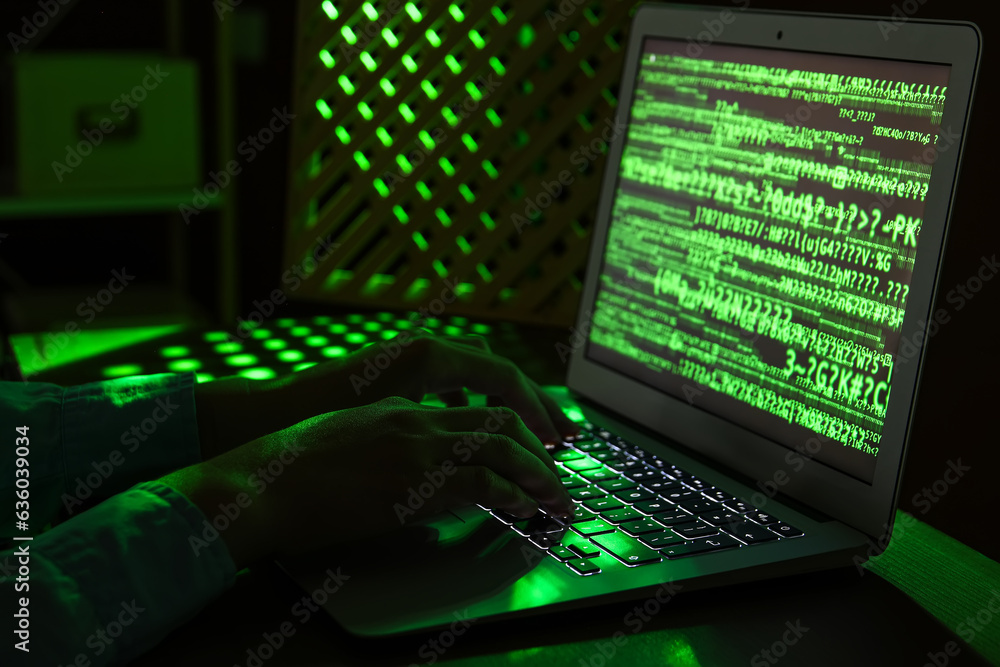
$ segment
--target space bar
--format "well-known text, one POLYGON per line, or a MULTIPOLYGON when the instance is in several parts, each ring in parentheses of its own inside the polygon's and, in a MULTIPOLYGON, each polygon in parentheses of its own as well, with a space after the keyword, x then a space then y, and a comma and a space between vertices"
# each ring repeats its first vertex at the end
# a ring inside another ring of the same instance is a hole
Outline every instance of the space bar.
POLYGON ((658 552, 647 547, 635 539, 619 532, 592 536, 591 540, 600 547, 628 565, 638 565, 662 561, 658 552))

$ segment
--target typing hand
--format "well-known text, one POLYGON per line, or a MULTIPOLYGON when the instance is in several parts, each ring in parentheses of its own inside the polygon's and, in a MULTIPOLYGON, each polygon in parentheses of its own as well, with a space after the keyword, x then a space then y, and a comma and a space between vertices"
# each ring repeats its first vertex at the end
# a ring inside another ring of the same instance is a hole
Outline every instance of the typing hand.
POLYGON ((239 516, 231 520, 222 535, 238 567, 279 551, 301 551, 382 532, 442 510, 475 503, 521 516, 532 516, 540 505, 557 516, 572 513, 573 505, 557 476, 556 467, 540 442, 512 409, 479 407, 430 408, 396 396, 359 407, 324 414, 260 438, 203 463, 168 475, 161 480, 187 495, 211 519, 235 504, 243 507, 239 516))
POLYGON ((558 443, 564 436, 578 433, 578 428, 563 413, 554 400, 508 359, 492 354, 486 341, 481 337, 442 338, 404 333, 393 339, 377 345, 371 345, 343 358, 331 361, 277 381, 280 402, 303 418, 346 407, 354 407, 392 396, 402 396, 418 403, 428 394, 437 394, 449 405, 458 406, 467 404, 463 388, 488 395, 491 405, 500 404, 510 407, 519 415, 532 433, 545 443, 558 443))

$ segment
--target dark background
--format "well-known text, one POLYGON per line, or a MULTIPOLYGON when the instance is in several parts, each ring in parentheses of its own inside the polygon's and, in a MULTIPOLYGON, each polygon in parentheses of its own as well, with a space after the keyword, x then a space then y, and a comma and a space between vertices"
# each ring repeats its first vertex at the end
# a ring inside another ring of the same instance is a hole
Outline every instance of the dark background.
MULTIPOLYGON (((1000 279, 989 282, 959 312, 943 300, 947 292, 976 273, 984 256, 990 258, 1000 250, 1000 231, 995 218, 994 154, 996 143, 993 135, 995 51, 994 5, 970 0, 913 0, 905 5, 914 19, 966 20, 979 24, 985 46, 938 296, 938 307, 948 308, 952 318, 929 342, 899 506, 993 558, 1000 559, 1000 543, 984 513, 994 502, 993 486, 1000 464, 996 431, 998 353, 996 325, 1000 279), (935 503, 914 503, 915 496, 944 476, 949 461, 972 468, 935 503)), ((164 225, 152 224, 151 216, 122 216, 109 219, 74 218, 0 222, 14 243, 5 244, 3 258, 34 286, 96 284, 107 281, 107 267, 119 263, 117 247, 135 248, 135 262, 150 272, 166 271, 164 225)), ((273 108, 291 104, 295 3, 243 0, 227 18, 235 23, 237 143, 267 122, 273 108)), ((238 176, 239 312, 249 312, 252 297, 270 291, 280 275, 288 133, 284 133, 238 176)), ((158 50, 165 44, 162 2, 80 0, 44 39, 31 41, 37 51, 89 49, 158 50)), ((205 118, 202 172, 219 169, 213 132, 214 86, 212 75, 213 31, 217 18, 211 2, 183 2, 183 52, 202 61, 201 98, 205 118)), ((763 0, 751 3, 751 9, 803 10, 872 15, 906 14, 901 3, 877 2, 803 3, 763 0)), ((208 215, 188 230, 193 272, 214 271, 217 232, 208 215)), ((21 17, 39 10, 36 2, 7 2, 0 7, 0 32, 6 57, 13 57, 6 34, 20 31, 21 17)), ((191 296, 213 312, 217 306, 210 279, 191 282, 191 296)), ((719 7, 734 7, 733 2, 705 2, 719 7)))

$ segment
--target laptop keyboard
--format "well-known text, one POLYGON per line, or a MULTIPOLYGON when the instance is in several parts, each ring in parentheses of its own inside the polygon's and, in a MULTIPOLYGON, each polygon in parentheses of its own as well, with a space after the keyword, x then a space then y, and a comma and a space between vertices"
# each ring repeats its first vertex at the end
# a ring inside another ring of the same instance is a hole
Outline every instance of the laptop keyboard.
POLYGON ((491 514, 535 546, 581 576, 597 575, 602 571, 593 559, 605 551, 627 566, 639 566, 696 555, 803 536, 802 531, 747 503, 606 430, 586 422, 582 432, 553 453, 562 482, 577 506, 573 519, 561 520, 542 511, 526 520, 495 509, 491 514))

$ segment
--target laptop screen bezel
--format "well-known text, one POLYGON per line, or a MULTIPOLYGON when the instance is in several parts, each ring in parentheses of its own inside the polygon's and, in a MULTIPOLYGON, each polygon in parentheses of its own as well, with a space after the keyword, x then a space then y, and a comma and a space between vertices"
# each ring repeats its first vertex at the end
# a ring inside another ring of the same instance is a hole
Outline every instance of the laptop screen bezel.
MULTIPOLYGON (((675 39, 687 45, 709 25, 724 26, 712 43, 950 65, 951 73, 941 127, 959 138, 938 154, 932 170, 905 317, 901 327, 901 338, 910 342, 929 316, 937 286, 980 53, 981 36, 975 24, 958 22, 900 21, 886 18, 741 10, 738 3, 729 9, 641 5, 634 15, 620 86, 616 122, 626 128, 642 46, 646 38, 675 39), (729 22, 723 21, 722 11, 730 11, 729 22)), ((925 344, 902 364, 897 356, 875 473, 871 485, 821 463, 803 458, 792 467, 787 456, 791 449, 596 362, 586 357, 586 345, 577 345, 570 358, 567 381, 570 390, 724 466, 759 481, 772 480, 782 470, 780 492, 872 536, 887 535, 892 522, 905 445, 911 422, 925 344)), ((622 152, 628 130, 613 139, 609 147, 575 331, 589 331, 622 152)))

